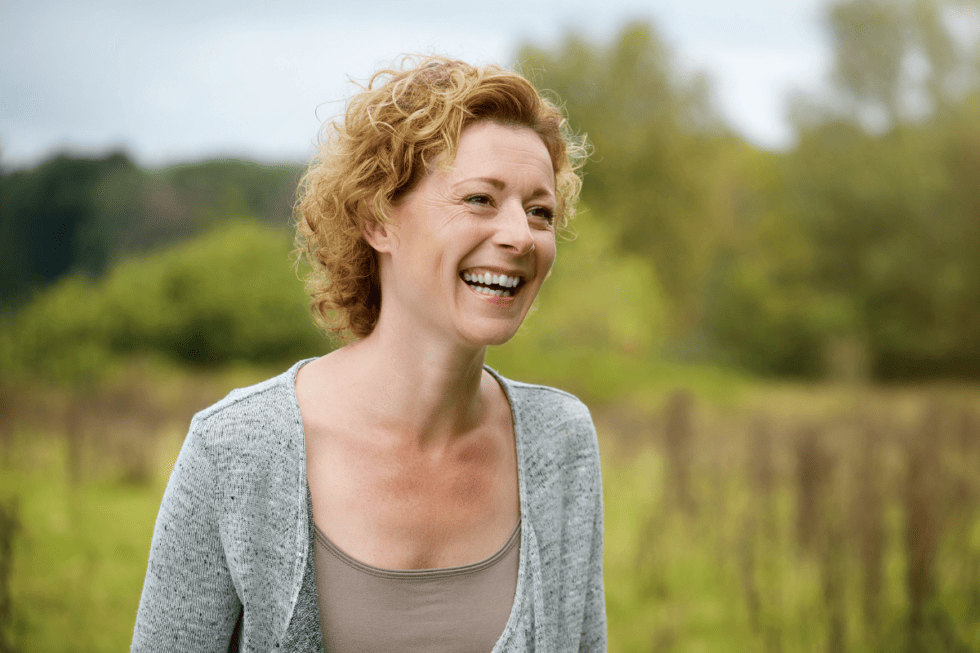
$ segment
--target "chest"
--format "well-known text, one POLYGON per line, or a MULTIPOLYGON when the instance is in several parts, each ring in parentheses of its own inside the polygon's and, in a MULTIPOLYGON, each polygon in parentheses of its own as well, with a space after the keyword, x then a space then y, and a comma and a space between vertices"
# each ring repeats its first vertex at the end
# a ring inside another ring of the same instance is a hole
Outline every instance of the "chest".
POLYGON ((389 569, 419 569, 461 566, 483 560, 497 551, 512 532, 520 516, 516 457, 512 433, 481 433, 438 452, 424 452, 322 432, 307 435, 307 469, 315 522, 326 537, 351 557, 374 566, 389 569))

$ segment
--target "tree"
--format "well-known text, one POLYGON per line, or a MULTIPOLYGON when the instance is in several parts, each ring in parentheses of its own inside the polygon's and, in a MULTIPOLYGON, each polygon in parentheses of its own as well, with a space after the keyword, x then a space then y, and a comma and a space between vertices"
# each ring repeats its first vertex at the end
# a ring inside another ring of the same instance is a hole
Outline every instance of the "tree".
POLYGON ((839 117, 855 121, 880 133, 898 124, 922 120, 958 104, 977 86, 980 69, 973 43, 955 36, 954 27, 958 21, 977 21, 980 4, 945 0, 849 0, 831 5, 826 17, 833 44, 832 101, 839 117))
POLYGON ((795 194, 791 212, 804 227, 816 251, 813 284, 827 296, 846 297, 854 310, 848 329, 856 340, 867 343, 873 372, 881 378, 904 378, 942 374, 980 376, 980 354, 975 353, 980 330, 980 199, 979 195, 980 81, 974 53, 977 43, 967 43, 955 35, 956 8, 949 2, 852 0, 831 6, 828 20, 835 44, 833 90, 810 124, 801 126, 800 142, 787 161, 788 181, 795 194))
POLYGON ((555 93, 565 105, 574 130, 587 133, 595 152, 587 166, 583 199, 594 211, 615 226, 619 249, 651 259, 662 287, 674 307, 670 326, 675 338, 689 335, 699 320, 704 283, 717 246, 719 207, 725 200, 715 182, 718 145, 726 131, 709 100, 707 83, 703 77, 683 78, 676 74, 669 50, 654 29, 647 23, 628 24, 610 44, 592 44, 573 33, 554 52, 525 44, 518 56, 518 66, 544 89, 555 93))
POLYGON ((97 277, 126 255, 182 241, 218 224, 245 216, 255 216, 282 227, 289 222, 300 170, 294 166, 267 166, 241 161, 211 161, 148 172, 136 166, 124 153, 115 153, 97 160, 60 155, 32 169, 0 174, 0 308, 8 312, 24 303, 34 292, 74 271, 97 277))
POLYGON ((114 154, 102 159, 81 159, 59 156, 30 171, 18 171, 4 175, 1 199, 3 210, 0 220, 0 289, 6 308, 27 296, 33 289, 57 279, 74 268, 94 275, 104 270, 112 250, 111 235, 100 221, 93 199, 93 190, 104 176, 134 166, 123 154, 114 154))

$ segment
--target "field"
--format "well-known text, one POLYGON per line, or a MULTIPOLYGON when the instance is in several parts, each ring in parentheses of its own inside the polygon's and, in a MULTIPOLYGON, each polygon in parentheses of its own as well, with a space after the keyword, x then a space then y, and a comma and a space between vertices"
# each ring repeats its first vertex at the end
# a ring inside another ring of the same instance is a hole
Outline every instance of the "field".
MULTIPOLYGON (((980 393, 975 388, 943 386, 887 388, 788 385, 744 381, 720 388, 705 381, 679 391, 663 384, 625 403, 591 400, 603 451, 606 515, 606 587, 611 651, 979 651, 980 643, 980 393)), ((207 373, 148 363, 125 365, 109 380, 82 391, 22 381, 0 388, 0 651, 125 651, 130 640, 157 506, 190 416, 231 389, 277 373, 276 369, 243 368, 207 373)))

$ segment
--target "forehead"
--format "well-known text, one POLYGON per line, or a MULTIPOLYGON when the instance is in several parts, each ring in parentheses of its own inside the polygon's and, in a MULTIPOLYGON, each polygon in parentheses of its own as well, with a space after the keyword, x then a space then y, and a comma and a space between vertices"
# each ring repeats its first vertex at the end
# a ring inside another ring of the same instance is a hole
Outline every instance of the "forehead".
POLYGON ((515 166, 526 171, 534 170, 554 181, 554 170, 549 151, 541 137, 529 128, 521 126, 502 125, 494 122, 484 121, 469 126, 463 130, 458 145, 456 158, 452 165, 453 170, 459 174, 464 174, 476 169, 500 167, 511 168, 515 166))

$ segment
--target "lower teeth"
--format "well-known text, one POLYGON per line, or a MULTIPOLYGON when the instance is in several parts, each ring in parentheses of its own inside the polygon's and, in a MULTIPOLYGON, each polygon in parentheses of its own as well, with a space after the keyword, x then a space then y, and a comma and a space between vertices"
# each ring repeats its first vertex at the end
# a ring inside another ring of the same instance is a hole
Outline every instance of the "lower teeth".
POLYGON ((484 286, 480 286, 469 284, 477 293, 495 296, 508 297, 512 296, 512 291, 508 290, 490 289, 484 286))

